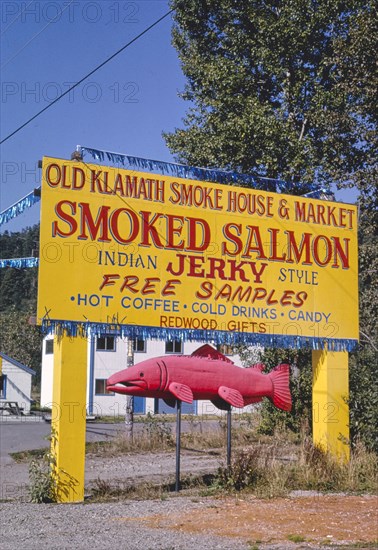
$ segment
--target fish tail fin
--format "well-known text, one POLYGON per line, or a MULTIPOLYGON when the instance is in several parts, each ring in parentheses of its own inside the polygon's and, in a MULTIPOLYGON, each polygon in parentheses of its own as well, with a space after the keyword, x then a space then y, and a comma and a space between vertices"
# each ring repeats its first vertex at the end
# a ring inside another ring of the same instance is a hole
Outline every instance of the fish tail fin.
POLYGON ((290 366, 287 364, 280 364, 272 371, 268 375, 272 381, 273 387, 273 396, 272 400, 274 405, 279 408, 286 411, 290 411, 292 407, 292 400, 289 386, 289 382, 290 366))

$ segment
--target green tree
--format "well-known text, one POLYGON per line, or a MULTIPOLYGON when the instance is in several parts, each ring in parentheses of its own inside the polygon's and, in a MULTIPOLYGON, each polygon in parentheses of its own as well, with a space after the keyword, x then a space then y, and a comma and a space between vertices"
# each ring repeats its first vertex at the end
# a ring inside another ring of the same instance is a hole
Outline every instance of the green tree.
POLYGON ((335 165, 334 172, 335 178, 344 186, 355 186, 359 191, 359 252, 360 346, 356 353, 351 354, 349 371, 350 379, 350 424, 352 441, 361 438, 368 447, 378 452, 378 391, 377 376, 378 354, 378 207, 377 125, 378 113, 376 107, 377 73, 376 53, 378 48, 377 39, 378 33, 377 16, 372 3, 368 2, 365 9, 359 10, 353 18, 349 33, 339 38, 335 45, 334 60, 337 69, 339 90, 350 102, 349 111, 353 114, 355 121, 355 138, 357 143, 361 145, 359 163, 349 174, 345 174, 335 165))
MULTIPOLYGON (((37 375, 33 382, 37 384, 40 380, 42 337, 39 327, 29 324, 29 318, 36 315, 37 293, 37 282, 38 272, 37 268, 30 268, 20 269, 9 267, 0 269, 0 350, 4 353, 36 371, 37 375)), ((39 226, 35 225, 20 232, 10 233, 6 232, 0 236, 1 259, 35 256, 38 255, 39 226)))
POLYGON ((367 447, 378 453, 378 378, 377 374, 378 356, 378 213, 378 190, 376 185, 377 179, 373 169, 369 168, 357 176, 363 179, 359 187, 361 191, 359 202, 360 209, 359 224, 359 271, 360 325, 360 345, 358 350, 351 355, 349 372, 350 380, 350 395, 349 399, 350 413, 350 425, 353 442, 359 437, 363 440, 367 447))
MULTIPOLYGON (((340 75, 342 61, 349 68, 347 57, 342 54, 345 43, 350 43, 350 35, 361 19, 376 21, 372 2, 351 0, 343 2, 331 0, 252 1, 220 0, 191 0, 176 4, 173 43, 178 51, 187 84, 183 97, 193 103, 184 122, 185 128, 165 135, 168 145, 180 160, 191 164, 234 169, 286 180, 294 186, 298 181, 328 184, 335 181, 335 172, 340 176, 336 181, 345 182, 345 176, 362 166, 371 152, 370 145, 364 140, 371 123, 370 115, 359 116, 360 99, 352 96, 343 86, 349 78, 344 72, 340 75)), ((370 44, 369 70, 374 68, 375 57, 370 44)))
MULTIPOLYGON (((32 268, 18 269, 16 268, 9 267, 0 269, 0 312, 7 311, 15 305, 19 311, 36 309, 38 268, 32 268)), ((1 258, 6 259, 38 256, 39 230, 39 224, 19 232, 12 233, 6 232, 0 236, 0 244, 1 258)))
POLYGON ((36 378, 32 381, 35 384, 40 382, 42 343, 42 338, 40 328, 29 323, 30 316, 36 313, 33 311, 20 311, 13 307, 6 312, 3 312, 0 317, 0 331, 1 335, 0 346, 0 351, 13 358, 36 371, 36 378))
MULTIPOLYGON (((360 229, 360 312, 361 348, 351 357, 350 380, 351 429, 353 438, 360 436, 369 446, 377 448, 377 401, 376 366, 378 302, 377 251, 377 124, 376 91, 378 87, 376 55, 378 48, 377 15, 375 2, 371 0, 292 0, 285 2, 274 0, 189 0, 172 2, 175 9, 173 38, 187 82, 182 97, 191 103, 183 127, 165 135, 166 142, 179 161, 193 165, 221 168, 286 180, 294 195, 300 190, 299 182, 355 188, 359 191, 360 229)), ((303 352, 301 363, 304 370, 306 353, 308 369, 311 362, 309 352, 303 352)))

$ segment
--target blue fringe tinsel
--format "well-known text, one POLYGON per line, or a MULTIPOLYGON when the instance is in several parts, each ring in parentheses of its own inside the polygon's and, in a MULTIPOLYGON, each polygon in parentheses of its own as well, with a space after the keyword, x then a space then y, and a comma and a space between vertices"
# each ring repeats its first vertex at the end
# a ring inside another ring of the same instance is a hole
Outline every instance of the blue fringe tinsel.
POLYGON ((33 257, 28 257, 24 258, 18 258, 4 259, 0 259, 0 268, 4 268, 9 267, 21 269, 22 268, 27 268, 38 267, 39 263, 39 258, 33 257))
POLYGON ((96 161, 103 162, 106 160, 110 162, 137 170, 142 170, 152 172, 156 172, 167 175, 182 178, 226 184, 247 186, 267 191, 282 193, 310 196, 313 198, 327 198, 326 200, 332 199, 332 194, 325 190, 314 184, 290 183, 282 180, 238 173, 234 171, 226 171, 215 169, 196 167, 162 161, 153 160, 134 156, 100 150, 84 146, 77 146, 82 155, 86 152, 90 154, 96 161))
POLYGON ((358 340, 348 339, 320 338, 299 336, 262 334, 250 333, 187 329, 174 329, 155 327, 99 323, 69 321, 45 319, 42 322, 42 331, 46 334, 55 334, 59 337, 64 334, 74 337, 87 337, 91 335, 99 336, 104 335, 112 335, 124 338, 154 339, 169 341, 175 340, 186 341, 213 342, 217 344, 227 344, 231 345, 246 344, 271 348, 284 348, 299 349, 306 348, 314 350, 321 350, 326 348, 330 351, 353 351, 358 345, 358 340))
POLYGON ((0 226, 8 222, 12 219, 23 213, 25 209, 26 209, 32 206, 40 200, 40 196, 35 195, 34 191, 33 191, 0 213, 0 226))

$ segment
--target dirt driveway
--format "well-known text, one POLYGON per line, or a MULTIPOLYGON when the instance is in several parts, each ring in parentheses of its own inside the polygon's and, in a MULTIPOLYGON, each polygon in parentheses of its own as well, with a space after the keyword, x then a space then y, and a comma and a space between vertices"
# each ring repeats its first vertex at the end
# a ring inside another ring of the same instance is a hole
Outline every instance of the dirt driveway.
POLYGON ((292 543, 298 547, 312 547, 356 544, 360 548, 378 548, 378 501, 374 496, 314 495, 312 496, 294 496, 269 500, 263 500, 250 497, 220 499, 218 503, 213 503, 205 510, 198 510, 167 516, 157 515, 147 516, 142 519, 150 527, 170 529, 196 534, 203 532, 211 533, 226 537, 243 539, 251 546, 261 547, 274 545, 280 548, 292 543))

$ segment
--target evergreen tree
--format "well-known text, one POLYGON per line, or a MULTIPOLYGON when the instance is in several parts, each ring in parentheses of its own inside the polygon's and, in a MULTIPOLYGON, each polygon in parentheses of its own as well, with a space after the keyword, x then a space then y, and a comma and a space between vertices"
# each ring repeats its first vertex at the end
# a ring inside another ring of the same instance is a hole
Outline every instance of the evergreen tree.
MULTIPOLYGON (((37 297, 37 286, 38 268, 32 268, 20 269, 8 267, 0 269, 0 312, 6 311, 14 306, 20 311, 36 309, 37 297)), ((7 231, 0 235, 0 253, 2 259, 6 259, 28 257, 38 257, 39 237, 39 224, 19 232, 9 233, 7 231)))
MULTIPOLYGON (((37 294, 37 286, 38 268, 32 268, 19 269, 11 267, 0 269, 0 351, 17 360, 36 371, 37 375, 33 382, 37 384, 40 380, 42 337, 39 327, 34 326, 29 323, 30 316, 36 316, 37 294)), ((0 235, 1 259, 38 256, 39 226, 36 225, 19 232, 11 233, 6 232, 0 235)))

